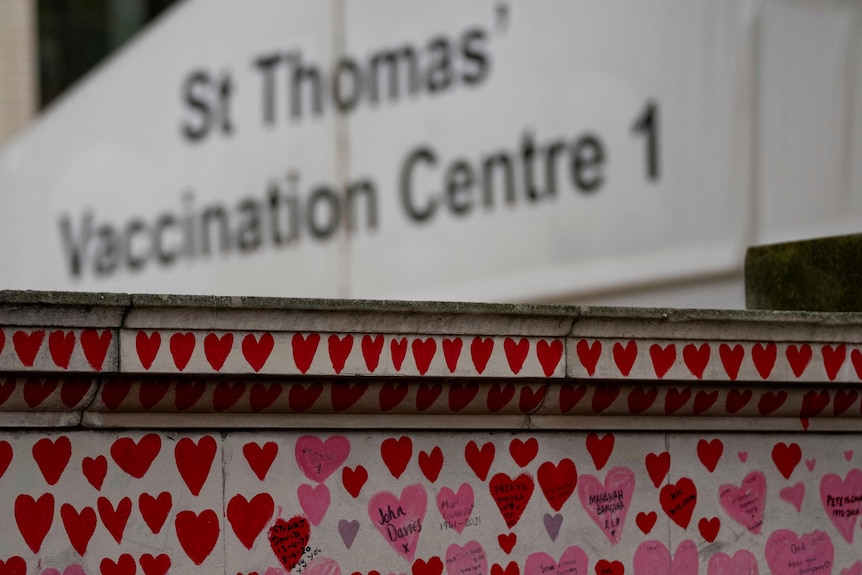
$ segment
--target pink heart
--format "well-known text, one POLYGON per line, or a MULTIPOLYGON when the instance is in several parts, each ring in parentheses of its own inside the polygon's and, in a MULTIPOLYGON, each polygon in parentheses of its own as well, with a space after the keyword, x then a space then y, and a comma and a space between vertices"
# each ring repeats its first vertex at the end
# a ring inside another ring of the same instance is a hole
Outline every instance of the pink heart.
POLYGON ((477 541, 470 541, 462 547, 454 544, 449 546, 446 553, 446 567, 448 575, 460 575, 469 573, 471 575, 487 575, 487 557, 483 548, 477 541))
POLYGON ((458 490, 457 494, 447 487, 441 488, 436 498, 437 507, 447 526, 461 535, 472 513, 474 506, 474 493, 470 483, 463 483, 458 490))
POLYGON ((601 528, 611 544, 617 544, 620 540, 635 485, 635 475, 631 469, 624 467, 615 467, 609 471, 603 484, 595 477, 591 475, 583 475, 578 483, 578 494, 582 505, 596 524, 601 528))
MULTIPOLYGON (((66 567, 64 571, 63 570, 63 575, 86 575, 84 570, 82 566, 75 564, 66 567)), ((60 571, 55 568, 49 568, 42 571, 42 575, 60 575, 60 571)))
POLYGON ((743 463, 747 461, 748 453, 747 451, 740 451, 742 452, 738 452, 738 456, 739 460, 743 463))
POLYGON ((322 557, 317 557, 311 561, 306 569, 303 573, 306 575, 341 575, 341 571, 338 563, 331 559, 322 557))
POLYGON ((425 489, 421 484, 405 487, 399 498, 389 492, 381 492, 376 494, 370 499, 368 509, 369 515, 376 528, 397 553, 412 563, 416 552, 416 547, 420 533, 424 526, 423 522, 427 506, 427 495, 425 489))
POLYGON ((314 436, 303 436, 297 440, 295 448, 295 456, 297 463, 302 471, 310 480, 322 483, 345 462, 350 452, 350 441, 342 436, 330 436, 325 442, 314 436))
POLYGON ((853 450, 845 450, 844 452, 844 456, 847 461, 848 461, 852 460, 854 452, 853 450))
POLYGON ((298 489, 297 493, 300 505, 309 521, 315 526, 319 525, 326 513, 330 504, 330 493, 328 488, 324 485, 318 485, 313 487, 308 484, 301 484, 298 489))
POLYGON ((766 481, 763 473, 759 471, 753 471, 744 478, 740 487, 730 484, 721 485, 719 489, 719 496, 721 505, 732 518, 752 533, 759 534, 763 523, 766 489, 766 481))
POLYGON ((831 540, 825 532, 817 531, 798 537, 795 532, 788 530, 777 530, 771 534, 766 543, 765 553, 768 565, 773 575, 804 575, 808 573, 822 573, 826 575, 830 573, 834 557, 834 550, 831 540))
POLYGON ((841 571, 841 575, 862 575, 862 561, 858 561, 852 565, 852 566, 841 571))
POLYGON ((759 572, 756 559, 749 551, 741 550, 735 553, 733 558, 721 552, 714 554, 710 559, 708 565, 708 575, 758 575, 759 572))
POLYGON ((813 471, 816 463, 816 458, 811 458, 813 459, 806 460, 805 463, 809 471, 813 471))
POLYGON ((524 575, 578 575, 588 572, 588 559, 586 554, 580 547, 572 546, 567 549, 562 555, 558 563, 552 557, 546 553, 542 552, 533 553, 527 559, 524 568, 524 575))
POLYGON ((801 481, 792 486, 783 488, 779 493, 780 498, 794 505, 798 512, 801 511, 801 507, 805 494, 805 486, 801 481))
POLYGON ((847 542, 852 544, 856 521, 862 510, 862 472, 858 469, 853 469, 848 472, 843 482, 837 474, 827 474, 823 476, 820 486, 821 500, 827 515, 847 542))
POLYGON ((652 540, 641 543, 635 552, 633 560, 634 568, 634 575, 689 575, 696 574, 698 570, 698 556, 696 544, 691 540, 685 540, 680 543, 672 560, 669 551, 662 542, 652 540))

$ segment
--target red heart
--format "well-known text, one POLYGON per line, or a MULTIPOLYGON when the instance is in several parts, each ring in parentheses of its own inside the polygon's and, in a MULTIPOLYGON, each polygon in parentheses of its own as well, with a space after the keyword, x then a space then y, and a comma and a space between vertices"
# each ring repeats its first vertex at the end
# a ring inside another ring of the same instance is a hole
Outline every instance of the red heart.
POLYGON ((542 387, 534 391, 530 386, 523 386, 520 391, 519 408, 522 413, 529 414, 538 409, 545 396, 546 391, 546 387, 542 387))
POLYGON ((169 556, 165 554, 161 554, 157 556, 153 556, 152 554, 144 554, 140 557, 139 561, 145 575, 166 575, 171 565, 171 560, 169 556))
POLYGON ((418 458, 419 466, 422 472, 429 481, 434 483, 439 476, 444 460, 443 453, 439 446, 435 446, 429 454, 424 451, 420 451, 418 458))
POLYGON ((288 520, 278 519, 270 529, 268 535, 271 546, 276 556, 287 571, 291 571, 297 564, 303 555, 310 536, 310 529, 308 521, 303 516, 295 516, 288 520))
POLYGON ((462 384, 458 382, 452 382, 449 388, 449 409, 455 413, 463 409, 475 398, 478 393, 479 389, 478 383, 474 382, 469 382, 462 384))
POLYGON ((346 490, 350 493, 353 498, 357 498, 368 478, 368 474, 365 468, 361 465, 357 465, 355 469, 351 469, 350 467, 344 467, 342 471, 342 482, 346 490))
POLYGON ((72 353, 74 349, 76 339, 74 331, 65 332, 61 331, 54 331, 49 336, 49 349, 52 359, 57 366, 67 370, 69 365, 72 353))
POLYGON ((226 333, 220 337, 213 333, 209 333, 204 340, 204 348, 206 359, 213 369, 217 372, 221 370, 232 349, 234 337, 232 333, 226 333))
POLYGON ((487 398, 487 406, 490 412, 497 412, 504 408, 512 399, 515 393, 515 388, 514 384, 510 383, 503 384, 498 382, 493 385, 489 391, 487 398))
POLYGON ((65 436, 60 436, 54 442, 47 438, 41 439, 34 444, 32 448, 33 457, 46 481, 50 485, 55 485, 59 480, 71 457, 72 448, 70 439, 65 436))
POLYGON ((616 342, 613 347, 613 354, 615 363, 621 374, 625 377, 629 375, 638 355, 638 349, 635 340, 630 340, 624 345, 620 342, 616 342))
POLYGON ((522 338, 517 342, 511 338, 507 337, 504 341, 504 349, 508 364, 511 370, 514 374, 518 374, 521 370, 524 362, 529 352, 530 345, 528 339, 522 338))
POLYGON ((676 349, 675 344, 671 343, 663 348, 658 344, 652 344, 649 350, 655 373, 658 378, 662 379, 667 373, 673 365, 676 359, 676 349))
POLYGON ((142 366, 145 370, 149 370, 154 361, 160 347, 161 339, 159 332, 152 332, 149 336, 143 331, 139 331, 136 336, 136 350, 142 366))
POLYGON ((443 338, 442 345, 445 361, 450 373, 454 373, 457 367, 458 362, 463 345, 463 342, 461 338, 455 338, 451 340, 447 338, 443 338))
MULTIPOLYGON (((17 556, 13 556, 4 561, 0 560, 0 572, 4 575, 26 575, 26 563, 23 558, 17 556)), ((2 351, 2 337, 0 337, 0 351, 2 351)), ((0 335, 2 335, 1 331, 0 335)))
POLYGON ((517 535, 514 533, 507 534, 502 534, 498 535, 498 543, 501 548, 507 555, 510 554, 517 540, 517 535))
POLYGON ((25 383, 23 387, 23 397, 30 408, 35 408, 54 392, 59 382, 57 379, 51 378, 45 379, 44 381, 37 378, 29 378, 25 383))
POLYGON ((32 367, 36 356, 43 342, 45 334, 45 330, 35 330, 29 333, 18 331, 13 334, 13 345, 22 364, 27 367, 32 367))
POLYGON ((689 478, 683 477, 674 484, 668 484, 663 487, 660 492, 660 502, 664 511, 671 520, 684 529, 688 527, 693 512, 697 502, 697 491, 695 485, 689 478))
POLYGON ((411 346, 413 353, 415 363, 420 375, 425 375, 436 352, 436 341, 430 337, 423 340, 418 338, 413 340, 411 346))
POLYGON ((412 566, 412 575, 439 575, 442 573, 444 565, 441 559, 435 556, 429 559, 427 562, 421 559, 417 559, 412 566))
POLYGON ((719 532, 721 523, 719 517, 714 517, 710 519, 701 518, 698 523, 699 532, 706 541, 710 543, 714 542, 719 532))
POLYGON ((718 398, 719 392, 717 391, 708 392, 701 390, 695 396, 693 407, 693 411, 694 415, 699 415, 707 411, 714 405, 718 398))
POLYGON ((312 383, 307 388, 300 384, 296 384, 292 385, 289 394, 288 399, 291 410, 299 412, 304 412, 311 408, 320 396, 323 390, 323 385, 320 383, 312 383))
POLYGON ((63 504, 61 507, 61 517, 71 544, 78 554, 83 557, 86 553, 87 547, 96 527, 96 513, 92 507, 84 507, 80 513, 70 504, 63 504))
POLYGON ((116 562, 108 558, 104 558, 100 563, 100 571, 102 575, 134 575, 136 571, 136 564, 134 558, 129 554, 122 554, 116 562))
POLYGON ((177 410, 184 410, 193 407, 200 399, 206 390, 206 381, 180 380, 175 383, 175 396, 174 403, 177 410))
POLYGON ((772 459, 780 473, 787 479, 789 479, 802 457, 802 452, 800 446, 795 443, 786 444, 782 442, 775 444, 772 450, 772 459))
POLYGON ((559 511, 575 490, 578 478, 575 464, 571 459, 565 458, 556 465, 550 461, 542 463, 538 470, 537 479, 544 496, 554 511, 559 511))
POLYGON ((364 335, 361 341, 361 349, 366 366, 369 372, 374 372, 378 366, 381 353, 383 348, 384 338, 382 335, 377 335, 373 338, 369 335, 364 335))
POLYGON ((6 402, 11 395, 14 390, 16 386, 16 380, 13 378, 9 378, 0 385, 0 405, 6 402))
POLYGON ((227 517, 236 536, 245 547, 250 550, 259 535, 274 514, 274 503, 272 497, 266 493, 259 493, 247 501, 242 495, 235 495, 227 505, 227 517))
POLYGON ((862 352, 858 349, 853 349, 851 352, 851 361, 858 378, 862 379, 862 352))
POLYGON ((489 490, 507 525, 510 529, 518 523, 532 495, 534 488, 534 481, 528 474, 521 474, 514 480, 504 473, 499 473, 492 477, 489 483, 489 490))
POLYGON ((610 562, 604 559, 597 561, 595 568, 596 575, 624 575, 625 568, 620 561, 616 561, 610 562))
POLYGON ((602 351, 602 343, 598 340, 594 340, 592 344, 588 344, 586 339, 580 339, 576 346, 576 352, 581 363, 589 375, 593 376, 602 351))
POLYGON ((100 455, 95 458, 85 457, 82 462, 82 472, 90 484, 97 490, 101 490, 107 471, 107 460, 104 455, 100 455))
POLYGON ((132 384, 131 380, 113 379, 108 379, 103 385, 101 395, 101 399, 105 406, 113 410, 120 406, 131 390, 132 384))
POLYGON ((493 564, 491 568, 491 575, 520 575, 520 570, 518 564, 514 561, 510 561, 504 570, 504 568, 498 564, 493 564))
POLYGON ((191 332, 185 333, 174 333, 169 340, 169 346, 175 365, 179 371, 183 371, 189 363, 196 344, 195 334, 191 332))
POLYGON ((686 388, 681 391, 671 387, 667 392, 665 398, 665 414, 670 415, 682 408, 691 398, 692 392, 690 388, 686 388))
POLYGON ((270 441, 261 446, 254 442, 249 442, 243 446, 243 453, 251 469, 260 481, 264 481, 267 474, 278 453, 278 446, 274 441, 270 441))
POLYGON ((703 374, 708 364, 711 350, 708 343, 702 343, 698 348, 693 344, 686 345, 683 349, 683 359, 690 372, 698 379, 702 379, 703 374))
POLYGON ((246 386, 246 382, 238 381, 231 383, 223 380, 216 385, 213 395, 213 409, 217 412, 225 411, 230 408, 242 397, 245 392, 246 386))
POLYGON ((655 387, 650 388, 648 391, 644 391, 642 387, 636 387, 628 394, 628 407, 630 414, 634 415, 641 413, 649 408, 654 403, 657 398, 658 393, 658 389, 655 387))
POLYGON ((539 446, 536 438, 530 438, 525 441, 515 438, 509 443, 509 452, 513 459, 520 467, 524 467, 530 463, 537 455, 539 446))
POLYGON ((609 384, 597 383, 593 396, 591 405, 592 409, 595 413, 601 413, 613 404, 620 392, 619 386, 614 384, 609 384))
POLYGON ((169 390, 171 382, 165 379, 159 379, 155 380, 145 380, 140 383, 139 390, 139 398, 141 405, 144 409, 150 409, 163 399, 169 390))
POLYGON ((317 350, 319 344, 320 338, 319 334, 315 333, 309 334, 307 338, 300 333, 293 334, 292 341, 291 341, 294 363, 301 373, 305 374, 309 370, 317 350))
POLYGON ((192 439, 186 437, 177 442, 175 449, 175 458, 178 471, 192 494, 198 496, 209 474, 213 460, 217 450, 217 444, 213 437, 207 435, 200 438, 196 444, 192 439))
POLYGON ((804 344, 798 347, 792 344, 786 348, 786 356, 789 363, 794 374, 797 378, 801 376, 812 358, 812 350, 809 344, 804 344))
POLYGON ((740 344, 735 344, 732 349, 728 344, 722 343, 719 348, 719 353, 722 364, 728 376, 732 381, 736 381, 745 354, 744 349, 740 344))
POLYGON ((407 383, 403 382, 396 384, 392 382, 385 382, 378 395, 379 403, 381 411, 385 412, 395 408, 404 400, 409 390, 407 383))
POLYGON ((742 391, 735 389, 731 389, 728 393, 726 401, 726 408, 728 413, 733 414, 745 407, 750 401, 753 395, 752 390, 748 389, 742 391))
MULTIPOLYGON (((265 365, 274 347, 274 337, 269 333, 264 333, 259 339, 255 338, 254 334, 247 334, 243 339, 241 347, 243 355, 247 362, 255 372, 259 372, 265 365)), ((315 334, 308 337, 309 341, 315 336, 313 347, 310 351, 310 357, 303 357, 302 364, 305 368, 301 373, 305 373, 310 365, 317 347, 320 337, 315 334), (307 365, 305 362, 307 358, 307 365)), ((300 359, 297 359, 296 342, 297 335, 301 338, 301 335, 295 334, 293 344, 294 357, 298 368, 300 365, 300 359)))
POLYGON ((13 457, 13 450, 10 444, 6 441, 0 441, 0 478, 4 475, 10 464, 13 457))
POLYGON ((393 364, 396 371, 400 371, 407 352, 407 339, 405 338, 397 339, 393 338, 390 343, 390 352, 393 364))
POLYGON ((35 500, 29 495, 23 494, 16 496, 14 511, 16 522, 25 542, 34 553, 39 553, 42 543, 50 528, 53 521, 54 507, 54 499, 52 494, 46 493, 35 500))
POLYGON ((363 381, 353 384, 341 381, 338 381, 332 384, 331 391, 331 400, 334 411, 343 411, 350 408, 358 402, 367 390, 369 386, 368 382, 363 381))
POLYGON ((117 439, 112 445, 110 451, 113 459, 121 469, 133 477, 140 479, 145 475, 153 461, 159 453, 161 445, 160 435, 152 434, 147 434, 137 442, 127 437, 117 439))
POLYGON ((649 475, 656 489, 663 482, 669 470, 671 459, 669 452, 663 452, 657 455, 653 453, 646 454, 645 465, 649 475))
POLYGON ((758 343, 754 344, 752 351, 752 358, 756 368, 762 379, 767 379, 770 375, 777 357, 777 346, 773 341, 765 345, 758 343))
POLYGON ((268 385, 261 383, 254 383, 251 388, 249 398, 250 409, 254 412, 259 412, 272 405, 281 394, 283 390, 283 386, 279 383, 275 383, 268 385))
POLYGON ((433 405, 442 393, 442 384, 429 385, 422 383, 417 392, 416 405, 418 411, 423 411, 433 405))
POLYGON ((708 442, 703 439, 699 439, 697 446, 697 452, 699 460, 710 473, 714 472, 719 461, 723 453, 723 444, 721 440, 717 438, 708 442))
POLYGON ((341 338, 335 334, 331 334, 328 338, 328 349, 332 367, 336 374, 340 374, 343 370, 353 346, 353 337, 350 333, 341 338))
POLYGON ((564 384, 560 388, 559 401, 561 413, 566 413, 575 407, 580 401, 586 393, 586 385, 583 384, 577 387, 568 384, 564 384))
POLYGON ((586 439, 586 447, 592 458, 597 470, 601 470, 606 464, 610 457, 614 448, 615 440, 613 433, 607 433, 600 439, 596 433, 590 433, 586 439))
POLYGON ((834 347, 827 345, 822 345, 821 350, 825 370, 830 381, 834 380, 843 365, 846 358, 846 347, 843 343, 834 347))
POLYGON ((781 391, 777 392, 765 392, 761 397, 758 403, 758 409, 761 415, 764 416, 773 412, 782 406, 785 402, 788 396, 787 391, 781 391))
POLYGON ((6 336, 4 331, 0 329, 0 353, 2 353, 2 351, 5 345, 6 337, 6 336))
POLYGON ((830 396, 829 391, 823 390, 819 392, 811 390, 804 394, 803 401, 800 413, 800 418, 808 418, 816 416, 823 411, 830 402, 830 396))
POLYGON ((641 531, 646 535, 651 531, 655 524, 657 520, 657 513, 654 511, 647 513, 639 512, 636 517, 636 523, 641 531))
POLYGON ((154 534, 158 534, 162 528, 169 514, 172 507, 172 497, 170 492, 161 492, 156 498, 147 493, 142 493, 139 497, 139 509, 144 520, 147 525, 154 534))
POLYGON ((563 349, 563 344, 561 340, 557 339, 553 340, 549 343, 544 339, 538 341, 536 346, 537 356, 540 364, 546 377, 551 377, 555 371, 562 357, 563 349))
POLYGON ((833 411, 836 416, 843 414, 846 411, 856 402, 858 395, 856 391, 845 392, 844 390, 838 390, 835 395, 833 407, 833 411))
POLYGON ((412 456, 412 451, 413 447, 411 437, 403 436, 397 439, 393 438, 389 438, 383 441, 381 445, 381 455, 385 464, 394 478, 399 478, 405 470, 412 456))
POLYGON ((77 406, 88 393, 93 386, 93 382, 90 378, 82 377, 76 378, 72 377, 64 380, 61 386, 61 400, 65 406, 71 409, 77 406))
POLYGON ((210 554, 216 545, 220 530, 218 516, 213 510, 207 509, 198 514, 189 510, 179 512, 175 518, 175 529, 181 546, 191 560, 197 565, 201 565, 210 554))
POLYGON ((112 339, 113 333, 110 329, 104 329, 100 335, 95 329, 87 329, 82 332, 81 337, 81 345, 85 357, 92 368, 96 371, 101 371, 109 347, 112 339))
POLYGON ((493 338, 486 338, 484 339, 479 336, 475 336, 471 344, 471 357, 475 368, 478 374, 482 374, 486 368, 494 347, 494 342, 493 338))
POLYGON ((103 497, 99 497, 97 501, 98 512, 103 524, 119 545, 122 543, 123 533, 132 510, 132 503, 129 497, 122 498, 115 509, 107 498, 103 497))
POLYGON ((493 443, 489 442, 485 443, 480 450, 475 441, 471 440, 465 447, 465 460, 476 475, 481 481, 485 481, 495 456, 495 447, 493 443))

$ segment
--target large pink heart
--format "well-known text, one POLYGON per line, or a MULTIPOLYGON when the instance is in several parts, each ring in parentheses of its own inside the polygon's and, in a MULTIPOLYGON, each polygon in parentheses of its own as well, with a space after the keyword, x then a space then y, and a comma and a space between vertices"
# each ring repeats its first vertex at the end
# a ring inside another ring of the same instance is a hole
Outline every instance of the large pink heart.
POLYGON ((862 561, 858 561, 846 569, 841 570, 841 575, 862 575, 862 561))
POLYGON ((609 471, 603 484, 595 477, 591 475, 583 475, 578 482, 578 494, 582 505, 596 524, 601 528, 611 544, 616 544, 620 540, 635 485, 635 475, 631 469, 624 467, 615 467, 609 471))
POLYGON ((295 456, 297 463, 302 471, 310 480, 322 483, 345 462, 350 452, 350 441, 344 437, 338 436, 329 437, 325 442, 314 436, 302 436, 297 441, 295 447, 295 456))
POLYGON ((341 575, 340 567, 337 562, 331 559, 322 557, 317 557, 310 562, 303 575, 341 575))
POLYGON ((820 486, 821 500, 827 515, 848 543, 852 543, 857 519, 862 511, 862 472, 858 469, 851 469, 843 482, 837 474, 827 474, 823 476, 820 486))
POLYGON ((400 499, 389 492, 381 492, 376 494, 370 499, 368 508, 369 516, 377 529, 397 553, 412 563, 415 555, 419 536, 422 529, 427 505, 427 495, 425 489, 421 484, 405 487, 401 494, 400 499))
POLYGON ((722 484, 719 489, 719 496, 721 505, 728 514, 732 518, 752 533, 759 534, 763 523, 763 517, 766 495, 766 481, 763 473, 759 471, 753 471, 744 478, 740 487, 730 484, 722 484))
POLYGON ((580 547, 572 546, 565 550, 558 563, 552 557, 546 553, 542 552, 533 553, 527 558, 524 569, 524 575, 579 575, 588 573, 588 559, 586 554, 580 547))
POLYGON ((766 543, 765 554, 768 565, 773 575, 806 575, 810 574, 825 575, 831 575, 834 560, 834 548, 829 536, 825 532, 817 531, 799 537, 791 530, 777 530, 770 535, 766 543))
POLYGON ((437 507, 447 526, 460 534, 464 529, 472 513, 474 506, 474 493, 470 483, 463 483, 455 494, 448 486, 441 488, 436 498, 437 507))
POLYGON ((698 554, 696 544, 691 540, 685 540, 680 543, 672 559, 669 551, 663 543, 654 540, 641 543, 635 552, 633 560, 634 568, 634 575, 698 575, 698 554))
POLYGON ((298 489, 297 494, 300 505, 309 521, 316 526, 320 524, 325 515, 331 500, 329 489, 324 485, 318 485, 313 487, 307 484, 301 484, 298 489))
POLYGON ((447 575, 487 575, 487 556, 482 546, 477 541, 471 541, 460 547, 454 544, 449 546, 446 553, 446 565, 447 575))
POLYGON ((755 557, 749 551, 743 550, 739 550, 732 557, 720 552, 711 556, 708 565, 708 575, 758 575, 759 571, 755 557))

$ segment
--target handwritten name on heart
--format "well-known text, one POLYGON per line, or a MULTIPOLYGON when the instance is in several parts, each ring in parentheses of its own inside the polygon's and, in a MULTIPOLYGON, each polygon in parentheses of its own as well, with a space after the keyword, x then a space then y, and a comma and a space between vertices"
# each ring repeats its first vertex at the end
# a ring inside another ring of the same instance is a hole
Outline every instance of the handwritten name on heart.
POLYGON ((777 530, 771 534, 766 543, 765 554, 770 571, 774 575, 804 575, 814 573, 822 573, 827 575, 831 572, 834 561, 834 549, 831 540, 827 534, 821 531, 816 531, 799 537, 795 532, 788 530, 777 530))
POLYGON ((412 563, 414 559, 419 536, 422 530, 427 504, 427 495, 424 487, 419 484, 406 487, 401 493, 400 498, 389 492, 380 492, 371 497, 368 507, 369 516, 376 528, 384 538, 397 553, 412 563))
POLYGON ((698 554, 696 544, 691 540, 684 540, 679 545, 672 559, 668 549, 664 544, 658 541, 647 541, 640 544, 633 557, 634 575, 690 575, 698 573, 698 554))
POLYGON ((311 436, 302 436, 297 440, 295 448, 295 456, 297 463, 302 471, 310 480, 322 483, 345 462, 350 452, 350 443, 347 438, 340 436, 333 436, 324 441, 317 437, 311 436))
POLYGON ((708 565, 707 575, 758 575, 759 572, 756 559, 749 551, 741 550, 735 553, 732 557, 720 552, 711 556, 708 565))
POLYGON ((486 554, 482 546, 477 541, 470 541, 463 546, 459 546, 455 544, 451 545, 447 548, 446 559, 446 565, 447 575, 487 575, 488 571, 486 554))
POLYGON ((533 493, 534 487, 534 481, 528 474, 522 474, 514 479, 503 473, 498 473, 492 477, 489 483, 490 492, 507 525, 510 529, 518 523, 533 493))
POLYGON ((457 493, 446 487, 441 488, 436 498, 437 508, 447 525, 458 533, 462 533, 472 513, 474 506, 474 493, 470 484, 465 482, 459 488, 457 493))
POLYGON ((585 475, 580 478, 578 489, 578 494, 582 505, 593 520, 603 532, 612 545, 620 541, 635 485, 635 476, 633 471, 626 467, 615 467, 609 471, 603 484, 593 475, 585 475))
POLYGON ((572 546, 565 550, 558 563, 548 553, 541 552, 533 553, 527 559, 524 568, 524 575, 579 575, 588 573, 588 559, 586 554, 580 547, 572 546))
POLYGON ((695 484, 688 478, 683 477, 674 484, 668 484, 663 487, 660 492, 660 502, 663 509, 668 516, 678 525, 684 529, 688 527, 695 507, 697 502, 697 492, 695 484))
POLYGON ((858 469, 851 469, 843 480, 836 474, 827 474, 822 477, 820 488, 821 500, 826 513, 836 528, 848 543, 852 543, 857 519, 862 512, 862 472, 858 469))
POLYGON ((310 526, 307 520, 301 516, 294 516, 288 520, 278 519, 269 530, 268 535, 271 547, 276 557, 288 572, 292 570, 298 563, 304 552, 310 536, 310 526))
POLYGON ((763 523, 763 518, 766 496, 766 481, 763 473, 759 471, 753 471, 744 478, 740 487, 730 484, 721 485, 719 489, 719 497, 721 505, 728 514, 732 518, 752 533, 759 534, 763 523))

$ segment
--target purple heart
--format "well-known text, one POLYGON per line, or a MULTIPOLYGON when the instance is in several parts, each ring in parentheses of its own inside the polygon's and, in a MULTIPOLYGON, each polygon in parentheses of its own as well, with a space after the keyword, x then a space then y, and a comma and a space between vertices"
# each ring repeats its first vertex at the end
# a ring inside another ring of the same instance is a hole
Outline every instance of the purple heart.
POLYGON ((546 530, 552 541, 555 541, 558 535, 564 517, 560 514, 553 515, 546 513, 543 519, 546 530))
POLYGON ((347 549, 350 549, 358 532, 360 525, 357 520, 350 521, 343 519, 339 521, 338 530, 347 549))

